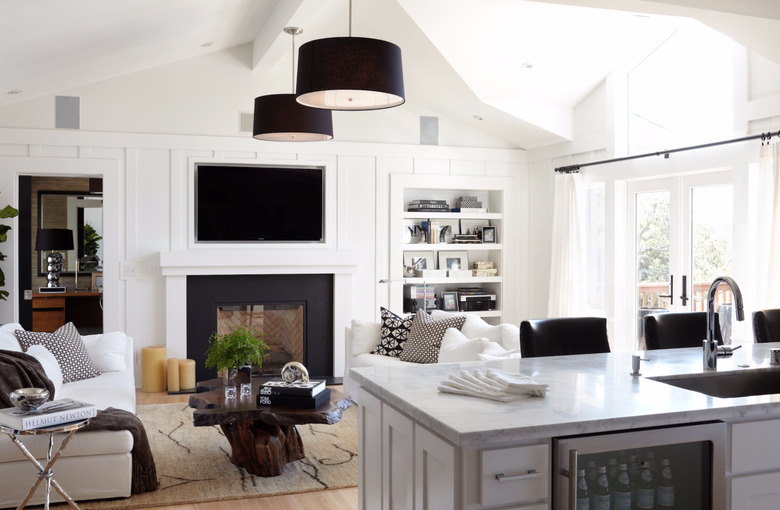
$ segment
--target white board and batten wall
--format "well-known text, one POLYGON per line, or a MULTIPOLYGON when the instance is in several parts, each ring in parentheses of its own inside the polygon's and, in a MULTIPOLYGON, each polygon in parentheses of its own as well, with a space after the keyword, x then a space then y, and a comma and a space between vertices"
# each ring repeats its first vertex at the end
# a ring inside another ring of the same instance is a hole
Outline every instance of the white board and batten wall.
MULTIPOLYGON (((334 328, 337 361, 334 368, 343 367, 343 332, 350 319, 377 320, 380 306, 388 304, 387 286, 377 282, 389 276, 389 207, 390 175, 398 173, 446 176, 512 177, 518 202, 516 252, 505 255, 516 264, 517 281, 505 286, 505 292, 514 293, 515 308, 504 312, 506 321, 517 322, 526 303, 522 283, 528 267, 523 254, 527 249, 527 217, 522 206, 527 195, 526 152, 518 150, 337 142, 294 144, 261 142, 248 138, 136 134, 51 130, 0 129, 0 205, 18 204, 18 176, 102 176, 104 180, 105 266, 104 330, 124 330, 135 339, 136 348, 169 344, 171 336, 182 335, 171 327, 167 316, 180 314, 186 305, 170 299, 171 292, 186 284, 181 276, 169 280, 165 273, 175 276, 176 270, 160 268, 180 256, 195 266, 216 266, 215 255, 224 254, 238 272, 244 259, 249 272, 271 271, 275 254, 281 261, 292 254, 314 266, 319 258, 329 260, 350 276, 351 288, 341 292, 348 302, 336 314, 334 328), (224 247, 193 244, 193 166, 196 161, 285 164, 313 164, 326 166, 327 194, 326 243, 304 247, 229 245, 224 247), (266 261, 258 265, 252 258, 266 261)), ((18 316, 20 298, 17 288, 18 219, 13 219, 8 241, 0 250, 10 256, 0 264, 6 275, 6 288, 11 294, 8 301, 0 303, 0 323, 13 322, 18 316)), ((174 342, 168 353, 172 358, 186 355, 174 342)), ((136 365, 136 377, 140 382, 140 366, 136 365)))

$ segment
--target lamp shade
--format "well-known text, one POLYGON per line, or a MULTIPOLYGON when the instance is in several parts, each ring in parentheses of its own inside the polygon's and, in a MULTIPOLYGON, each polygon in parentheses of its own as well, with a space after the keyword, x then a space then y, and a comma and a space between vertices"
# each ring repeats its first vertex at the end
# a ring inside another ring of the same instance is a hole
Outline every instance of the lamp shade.
POLYGON ((65 250, 65 251, 74 249, 73 231, 69 229, 39 229, 37 233, 35 247, 36 251, 65 250))
POLYGON ((295 94, 276 94, 256 97, 254 107, 253 137, 259 140, 274 141, 325 141, 333 138, 332 115, 331 111, 307 107, 297 102, 295 94))
POLYGON ((335 110, 370 110, 388 108, 403 104, 405 100, 401 51, 397 45, 383 40, 355 37, 336 37, 311 41, 301 46, 299 52, 296 93, 298 102, 307 106, 335 110))

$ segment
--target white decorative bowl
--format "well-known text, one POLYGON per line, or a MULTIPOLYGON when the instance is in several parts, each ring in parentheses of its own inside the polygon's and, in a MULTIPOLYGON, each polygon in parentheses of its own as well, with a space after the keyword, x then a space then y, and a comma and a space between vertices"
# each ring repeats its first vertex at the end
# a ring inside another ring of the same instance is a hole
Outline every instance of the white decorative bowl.
POLYGON ((10 394, 11 402, 18 408, 27 411, 35 410, 47 401, 49 397, 49 391, 42 388, 23 388, 12 391, 10 394))

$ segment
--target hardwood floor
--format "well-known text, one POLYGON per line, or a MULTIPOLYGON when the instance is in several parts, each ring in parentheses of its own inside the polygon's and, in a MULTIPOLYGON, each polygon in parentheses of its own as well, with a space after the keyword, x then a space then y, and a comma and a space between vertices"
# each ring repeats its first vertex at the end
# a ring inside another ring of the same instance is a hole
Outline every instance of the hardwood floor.
MULTIPOLYGON (((330 510, 358 510, 358 488, 354 488, 338 489, 287 495, 240 499, 227 501, 167 506, 163 507, 150 507, 149 510, 159 508, 167 510, 215 510, 222 509, 228 506, 233 510, 297 510, 314 508, 330 510)), ((190 395, 169 395, 165 392, 153 393, 146 393, 138 389, 136 393, 137 405, 159 404, 183 402, 187 403, 190 395)), ((340 386, 333 387, 341 390, 340 386)))

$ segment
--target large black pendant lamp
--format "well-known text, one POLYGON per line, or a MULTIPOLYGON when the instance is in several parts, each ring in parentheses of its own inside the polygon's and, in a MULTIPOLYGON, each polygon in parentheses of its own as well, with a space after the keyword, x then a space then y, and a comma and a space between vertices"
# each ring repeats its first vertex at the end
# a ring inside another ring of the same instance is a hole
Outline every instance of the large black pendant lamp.
POLYGON ((376 39, 352 37, 352 4, 350 0, 349 37, 339 37, 314 40, 300 46, 296 92, 298 102, 310 107, 334 110, 373 110, 399 106, 405 102, 401 49, 393 43, 376 39))
MULTIPOLYGON (((260 96, 255 99, 254 108, 253 137, 259 140, 272 141, 325 141, 333 138, 332 115, 331 111, 307 107, 297 102, 295 93, 288 94, 277 94, 260 96)), ((302 33, 302 29, 295 27, 288 27, 283 30, 292 36, 293 42, 293 88, 295 81, 295 51, 294 36, 302 33)))

